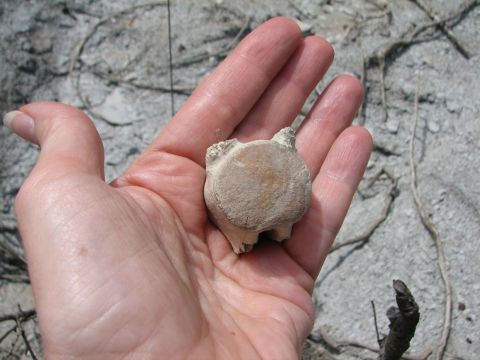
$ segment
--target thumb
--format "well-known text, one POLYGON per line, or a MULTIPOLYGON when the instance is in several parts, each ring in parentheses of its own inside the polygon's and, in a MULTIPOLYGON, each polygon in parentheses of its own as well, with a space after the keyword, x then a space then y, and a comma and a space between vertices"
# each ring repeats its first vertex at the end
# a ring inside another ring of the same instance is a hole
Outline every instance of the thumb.
POLYGON ((95 127, 89 118, 81 111, 73 107, 61 103, 45 102, 37 102, 21 107, 19 111, 13 111, 4 115, 4 124, 19 136, 26 140, 39 145, 41 150, 38 161, 31 175, 34 177, 36 173, 44 173, 53 170, 62 172, 67 171, 71 173, 87 173, 104 178, 104 154, 102 142, 95 127))

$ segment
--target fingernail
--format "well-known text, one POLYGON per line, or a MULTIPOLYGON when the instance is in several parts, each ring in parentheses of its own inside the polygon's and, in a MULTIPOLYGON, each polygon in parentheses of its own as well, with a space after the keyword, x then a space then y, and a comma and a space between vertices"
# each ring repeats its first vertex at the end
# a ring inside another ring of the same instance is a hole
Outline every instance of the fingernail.
POLYGON ((12 111, 5 114, 3 118, 3 122, 4 126, 8 128, 13 132, 26 140, 31 142, 35 142, 34 125, 34 121, 31 117, 24 113, 20 111, 12 111))

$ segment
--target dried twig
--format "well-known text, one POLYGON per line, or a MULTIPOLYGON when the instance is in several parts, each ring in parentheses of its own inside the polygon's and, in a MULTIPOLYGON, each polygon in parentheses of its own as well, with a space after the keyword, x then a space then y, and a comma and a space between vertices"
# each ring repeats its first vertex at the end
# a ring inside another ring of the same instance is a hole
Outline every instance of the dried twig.
POLYGON ((384 116, 383 119, 384 122, 387 122, 388 118, 388 112, 387 101, 386 92, 385 79, 386 73, 385 66, 385 58, 379 58, 378 61, 379 61, 380 75, 380 83, 381 97, 383 113, 384 116))
POLYGON ((418 307, 408 287, 400 280, 394 280, 393 285, 396 295, 396 300, 398 308, 393 307, 387 310, 387 315, 390 321, 390 330, 387 337, 380 339, 377 324, 375 306, 373 300, 371 303, 374 316, 374 320, 377 340, 379 348, 372 347, 372 346, 355 341, 344 341, 340 342, 333 339, 320 327, 313 333, 308 336, 309 340, 325 346, 333 351, 338 352, 343 347, 356 347, 379 353, 378 360, 398 360, 402 359, 413 360, 425 359, 431 354, 431 350, 420 356, 404 355, 404 353, 409 347, 410 341, 413 337, 420 316, 418 307))
MULTIPOLYGON (((351 347, 363 349, 376 353, 380 353, 380 348, 376 347, 353 340, 349 341, 338 341, 330 336, 324 333, 321 329, 317 329, 316 333, 308 335, 308 340, 312 342, 323 346, 333 352, 340 352, 342 348, 351 347)), ((426 360, 431 353, 431 351, 428 351, 423 354, 417 355, 403 355, 400 359, 409 360, 426 360)))
POLYGON ((373 143, 373 151, 378 152, 383 155, 388 157, 389 156, 399 156, 402 154, 393 149, 387 148, 389 147, 385 144, 379 143, 380 142, 374 140, 373 143))
MULTIPOLYGON (((0 248, 2 249, 12 257, 19 260, 21 262, 26 265, 26 261, 24 256, 18 251, 8 244, 8 242, 4 241, 0 241, 0 248)), ((1 230, 0 232, 1 234, 1 230)))
POLYGON ((17 329, 17 324, 15 324, 15 325, 6 331, 0 338, 0 343, 1 343, 13 332, 17 329))
POLYGON ((131 80, 125 80, 103 72, 93 70, 91 73, 96 76, 112 84, 120 84, 125 85, 144 90, 159 91, 157 92, 167 93, 171 91, 177 94, 182 95, 191 95, 195 87, 193 86, 179 85, 172 87, 165 85, 153 85, 141 83, 131 80))
POLYGON ((380 343, 380 336, 378 328, 377 317, 376 313, 375 304, 373 300, 371 300, 371 304, 374 321, 375 332, 376 334, 377 342, 380 343))
POLYGON ((337 250, 346 246, 368 241, 373 234, 380 225, 386 220, 391 209, 392 204, 394 200, 397 186, 397 179, 392 176, 389 172, 383 169, 371 180, 370 187, 382 174, 386 174, 390 179, 391 183, 388 189, 381 215, 378 220, 374 223, 362 234, 353 238, 334 245, 330 248, 329 253, 332 253, 337 250))
POLYGON ((440 19, 426 23, 418 27, 412 27, 403 33, 397 38, 390 41, 383 45, 366 58, 366 66, 378 65, 382 59, 386 62, 392 55, 398 53, 413 44, 418 35, 429 29, 446 23, 464 15, 480 4, 479 0, 469 0, 461 6, 455 12, 440 19))
POLYGON ((25 311, 20 309, 19 313, 17 314, 8 314, 0 316, 0 322, 11 321, 17 321, 18 317, 21 321, 25 321, 29 320, 36 315, 36 311, 33 309, 25 311))
POLYGON ((37 312, 33 309, 25 311, 18 306, 18 312, 14 314, 8 314, 0 316, 0 323, 3 322, 11 321, 15 323, 13 327, 9 328, 0 338, 0 343, 2 343, 10 334, 15 333, 17 334, 17 337, 13 343, 7 356, 8 357, 12 355, 19 338, 22 337, 23 340, 27 349, 33 359, 37 359, 34 353, 26 336, 25 332, 23 328, 22 323, 33 319, 37 312))
POLYGON ((445 300, 444 319, 440 341, 435 354, 435 359, 438 360, 442 359, 444 353, 448 342, 451 327, 452 305, 452 290, 446 266, 446 260, 443 246, 443 242, 435 226, 430 219, 420 198, 417 187, 417 170, 414 158, 415 148, 415 134, 418 121, 418 103, 419 91, 418 86, 415 93, 414 114, 414 120, 412 126, 410 144, 410 161, 411 183, 411 188, 416 208, 423 225, 428 232, 432 239, 436 248, 438 265, 444 287, 445 295, 445 300))
POLYGON ((468 0, 463 4, 453 13, 443 18, 435 17, 434 21, 428 22, 418 27, 414 26, 408 29, 397 38, 386 43, 373 52, 372 54, 364 59, 364 67, 367 69, 373 66, 378 66, 380 69, 380 75, 382 107, 384 114, 384 120, 388 120, 388 108, 386 96, 385 81, 389 60, 391 61, 393 57, 399 54, 415 43, 420 41, 416 38, 423 32, 434 27, 443 26, 450 21, 463 16, 480 4, 480 0, 468 0))
POLYGON ((367 83, 368 79, 367 78, 367 74, 365 58, 364 52, 362 50, 361 54, 360 75, 360 79, 359 79, 362 84, 362 85, 365 90, 364 94, 364 98, 360 106, 358 119, 358 123, 362 126, 365 125, 366 119, 366 113, 368 98, 368 90, 367 83))
MULTIPOLYGON (((22 338, 24 342, 28 352, 29 352, 32 358, 32 359, 36 360, 38 359, 33 350, 27 337, 21 321, 19 316, 17 313, 16 320, 17 327, 19 330, 22 338)), ((21 305, 18 305, 19 313, 22 315, 23 311, 20 306, 21 305)))
MULTIPOLYGON (((467 59, 471 59, 471 54, 467 49, 465 45, 463 45, 461 41, 457 39, 456 35, 455 35, 450 27, 444 22, 440 22, 437 26, 445 35, 451 42, 458 51, 467 59)), ((421 0, 410 0, 413 2, 422 10, 424 11, 431 20, 437 21, 441 20, 439 16, 434 13, 432 9, 421 0)))
POLYGON ((14 341, 12 341, 9 351, 6 355, 5 357, 6 359, 10 359, 14 353, 16 347, 21 336, 20 333, 19 329, 17 325, 15 325, 15 328, 14 328, 16 336, 14 341))
POLYGON ((16 228, 2 226, 0 229, 0 280, 15 282, 29 283, 29 279, 27 269, 26 261, 19 244, 12 239, 18 239, 18 232, 16 228))
POLYGON ((12 227, 1 225, 0 226, 0 233, 7 233, 15 235, 17 235, 18 231, 16 227, 12 227))
POLYGON ((400 360, 405 351, 409 348, 411 339, 414 337, 416 327, 420 318, 419 309, 412 294, 404 282, 400 280, 394 280, 393 285, 396 295, 396 300, 398 308, 394 307, 389 308, 387 312, 387 316, 390 322, 390 330, 387 337, 379 341, 380 350, 378 360, 400 360))

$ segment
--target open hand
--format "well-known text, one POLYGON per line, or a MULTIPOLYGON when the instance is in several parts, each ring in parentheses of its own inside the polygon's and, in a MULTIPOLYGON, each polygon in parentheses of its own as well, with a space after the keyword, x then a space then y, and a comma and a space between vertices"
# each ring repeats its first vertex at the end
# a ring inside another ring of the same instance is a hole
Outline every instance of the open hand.
POLYGON ((311 295, 315 279, 344 218, 371 151, 371 137, 364 128, 350 126, 362 100, 361 84, 353 77, 341 76, 334 80, 321 95, 297 134, 297 149, 310 168, 313 181, 312 205, 309 211, 295 227, 291 238, 281 244, 266 241, 257 244, 252 252, 239 256, 235 255, 221 232, 209 222, 203 197, 205 151, 212 144, 232 137, 244 141, 268 138, 292 122, 309 94, 327 70, 333 58, 333 50, 325 40, 315 36, 303 38, 296 24, 285 18, 276 18, 265 23, 246 37, 228 57, 198 88, 152 143, 124 174, 109 184, 104 181, 103 147, 95 127, 83 113, 66 105, 55 103, 32 103, 7 116, 7 124, 19 135, 41 146, 38 162, 20 190, 16 202, 16 212, 29 266, 45 353, 48 358, 230 359, 235 358, 291 359, 297 357, 315 318, 311 295))

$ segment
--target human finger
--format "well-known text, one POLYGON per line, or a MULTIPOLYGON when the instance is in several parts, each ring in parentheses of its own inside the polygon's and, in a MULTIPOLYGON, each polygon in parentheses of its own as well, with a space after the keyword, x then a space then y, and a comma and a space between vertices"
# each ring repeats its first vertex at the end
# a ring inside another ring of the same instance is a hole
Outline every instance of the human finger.
POLYGON ((56 238, 59 233, 68 233, 66 224, 81 213, 78 209, 91 207, 99 201, 103 192, 91 195, 85 190, 91 188, 85 183, 104 184, 104 157, 103 146, 95 127, 88 117, 81 111, 65 104, 49 102, 38 102, 29 104, 5 115, 4 122, 13 132, 27 140, 40 146, 39 157, 32 171, 22 185, 15 199, 15 207, 18 225, 28 262, 29 272, 37 299, 39 294, 44 294, 45 284, 56 286, 55 281, 48 281, 62 273, 58 270, 65 264, 64 258, 56 256, 59 249, 64 250, 71 245, 70 240, 78 235, 74 226, 68 236, 69 242, 57 242, 56 238))
POLYGON ((332 46, 323 38, 316 36, 309 36, 303 40, 289 61, 275 78, 257 103, 252 109, 245 119, 231 136, 243 141, 248 141, 256 139, 269 139, 280 129, 291 124, 301 109, 307 98, 314 88, 322 78, 333 61, 334 53, 332 46))
POLYGON ((316 278, 331 245, 345 217, 353 196, 362 177, 370 155, 372 146, 371 134, 364 128, 352 126, 343 131, 332 146, 321 168, 312 185, 312 201, 310 209, 301 221, 295 225, 291 238, 284 243, 285 249, 297 263, 305 269, 312 277, 316 278))
POLYGON ((147 151, 162 151, 186 157, 204 166, 206 149, 214 143, 227 139, 235 127, 240 123, 299 45, 301 41, 301 33, 298 26, 293 20, 283 17, 279 17, 268 21, 247 36, 212 74, 200 84, 184 105, 157 137, 147 151))
POLYGON ((55 172, 63 171, 72 173, 79 172, 96 175, 103 179, 104 175, 104 154, 102 142, 95 127, 91 121, 83 112, 66 104, 50 102, 38 102, 23 106, 17 111, 13 111, 5 115, 4 120, 5 125, 18 135, 27 140, 40 146, 40 155, 30 177, 42 174, 46 176, 55 172))
POLYGON ((341 134, 343 130, 350 126, 363 98, 363 89, 361 84, 356 78, 346 75, 342 75, 332 81, 329 85, 323 92, 312 108, 312 109, 297 132, 296 143, 296 147, 309 168, 313 178, 315 177, 319 170, 336 138, 341 134))

